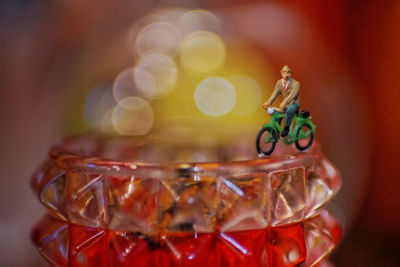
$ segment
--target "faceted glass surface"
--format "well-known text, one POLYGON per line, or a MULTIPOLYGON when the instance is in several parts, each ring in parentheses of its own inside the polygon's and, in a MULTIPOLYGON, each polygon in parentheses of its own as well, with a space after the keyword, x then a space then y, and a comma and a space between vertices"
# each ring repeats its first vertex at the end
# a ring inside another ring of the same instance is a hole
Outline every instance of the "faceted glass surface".
POLYGON ((87 226, 100 227, 104 227, 108 222, 108 188, 105 184, 106 180, 105 175, 97 173, 91 173, 72 171, 67 171, 68 183, 68 192, 67 197, 69 216, 71 222, 74 223, 87 226))
POLYGON ((265 217, 266 209, 266 200, 267 194, 265 186, 265 175, 247 175, 243 176, 232 176, 220 177, 218 187, 219 197, 218 212, 217 216, 219 225, 222 232, 234 231, 250 229, 261 229, 267 227, 267 222, 265 217))
POLYGON ((218 203, 216 179, 217 178, 197 175, 191 176, 184 174, 180 177, 176 178, 166 178, 161 180, 160 196, 159 200, 159 215, 161 227, 168 231, 191 231, 206 233, 215 231, 216 221, 216 213, 218 203))
MULTIPOLYGON (((337 170, 315 146, 306 153, 284 154, 275 158, 242 161, 199 163, 160 163, 125 160, 107 160, 96 157, 103 146, 110 150, 111 145, 100 144, 97 149, 95 141, 88 147, 72 144, 74 150, 84 149, 83 154, 66 152, 63 147, 56 147, 50 154, 50 159, 33 175, 32 186, 39 199, 48 208, 48 215, 35 227, 32 237, 39 251, 53 266, 251 266, 327 266, 326 257, 333 250, 341 235, 340 227, 334 218, 323 208, 340 188, 341 180, 337 170)), ((118 148, 131 155, 136 148, 129 150, 120 142, 118 148)))
POLYGON ((42 256, 53 266, 68 266, 69 258, 68 243, 69 245, 68 224, 57 220, 53 217, 49 215, 45 217, 37 223, 37 226, 33 229, 32 234, 32 239, 39 251, 42 256))
POLYGON ((53 215, 61 219, 67 220, 68 216, 67 212, 66 195, 67 197, 66 186, 66 181, 65 170, 57 166, 55 161, 51 160, 45 162, 32 177, 32 186, 38 194, 39 199, 49 210, 53 215))
POLYGON ((110 228, 118 230, 128 230, 133 232, 140 231, 145 233, 149 233, 156 230, 157 226, 158 206, 158 201, 159 181, 155 179, 143 179, 134 175, 124 177, 108 176, 108 184, 109 188, 108 192, 109 198, 109 203, 108 210, 110 221, 110 228))
POLYGON ((255 266, 272 266, 276 267, 297 266, 303 263, 307 266, 313 266, 324 261, 340 238, 341 232, 340 227, 335 219, 325 210, 321 210, 315 217, 292 225, 273 227, 268 227, 263 229, 226 232, 203 233, 189 232, 172 232, 147 235, 136 232, 118 231, 99 228, 86 227, 60 221, 48 215, 35 227, 33 234, 33 239, 40 252, 54 266, 84 266, 205 266, 255 266))
POLYGON ((304 218, 305 197, 306 199, 305 190, 305 179, 304 168, 297 168, 288 170, 272 172, 268 175, 269 209, 270 213, 268 217, 272 226, 276 226, 290 223, 298 221, 304 218))

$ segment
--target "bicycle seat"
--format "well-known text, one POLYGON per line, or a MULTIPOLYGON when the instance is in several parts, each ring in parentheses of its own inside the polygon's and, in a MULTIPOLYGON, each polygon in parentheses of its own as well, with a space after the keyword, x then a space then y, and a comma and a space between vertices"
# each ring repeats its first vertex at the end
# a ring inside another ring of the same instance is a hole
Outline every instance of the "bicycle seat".
POLYGON ((310 116, 310 112, 307 110, 302 110, 298 112, 298 116, 302 118, 308 118, 310 116))

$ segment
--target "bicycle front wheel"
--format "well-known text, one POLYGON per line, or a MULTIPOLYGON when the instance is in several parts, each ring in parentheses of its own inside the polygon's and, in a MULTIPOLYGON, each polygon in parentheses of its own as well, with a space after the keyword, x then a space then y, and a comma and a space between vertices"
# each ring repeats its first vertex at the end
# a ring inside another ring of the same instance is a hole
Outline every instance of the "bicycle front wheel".
POLYGON ((305 124, 298 128, 296 135, 296 139, 295 144, 297 148, 301 151, 308 149, 311 145, 313 141, 314 137, 313 133, 312 132, 311 126, 307 124, 305 124))
POLYGON ((262 128, 259 132, 256 141, 256 145, 258 153, 263 155, 268 156, 274 151, 278 137, 277 133, 276 133, 275 129, 268 127, 266 128, 262 128))

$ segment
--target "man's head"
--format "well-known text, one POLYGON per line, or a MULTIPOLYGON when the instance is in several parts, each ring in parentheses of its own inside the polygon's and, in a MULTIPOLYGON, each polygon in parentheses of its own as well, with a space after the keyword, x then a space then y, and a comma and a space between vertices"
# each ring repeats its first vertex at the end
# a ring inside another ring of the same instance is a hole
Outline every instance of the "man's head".
POLYGON ((281 74, 283 79, 286 80, 290 79, 291 77, 292 72, 290 68, 286 65, 281 69, 281 74))

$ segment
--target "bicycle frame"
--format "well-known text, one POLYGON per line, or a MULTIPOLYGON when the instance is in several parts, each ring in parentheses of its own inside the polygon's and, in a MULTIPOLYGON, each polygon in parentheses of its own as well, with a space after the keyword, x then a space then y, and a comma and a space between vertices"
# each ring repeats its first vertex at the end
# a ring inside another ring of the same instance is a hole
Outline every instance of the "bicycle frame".
MULTIPOLYGON (((300 133, 299 139, 295 136, 299 128, 306 124, 310 125, 311 129, 311 132, 314 133, 315 131, 315 125, 311 122, 312 117, 310 116, 306 118, 299 117, 297 114, 295 114, 291 124, 288 136, 284 137, 282 141, 287 145, 291 144, 296 141, 296 140, 301 139, 306 137, 304 133, 300 133)), ((286 117, 286 113, 282 112, 274 112, 271 117, 270 122, 263 125, 263 129, 268 127, 276 130, 277 132, 277 136, 278 136, 277 140, 268 140, 276 143, 279 139, 281 133, 283 129, 279 122, 278 121, 286 117)))

